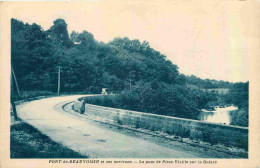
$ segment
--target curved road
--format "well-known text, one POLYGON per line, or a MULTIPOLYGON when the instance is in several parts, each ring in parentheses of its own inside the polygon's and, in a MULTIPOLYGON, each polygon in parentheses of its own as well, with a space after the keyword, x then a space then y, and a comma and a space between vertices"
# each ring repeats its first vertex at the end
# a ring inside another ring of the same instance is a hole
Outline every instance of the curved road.
POLYGON ((191 158, 200 157, 195 154, 187 153, 183 151, 171 149, 140 138, 117 132, 115 130, 101 127, 92 122, 62 111, 63 110, 55 110, 55 106, 59 104, 64 104, 67 102, 75 100, 80 97, 87 96, 85 95, 77 95, 75 96, 65 96, 41 99, 21 104, 17 106, 18 115, 26 122, 32 125, 55 141, 59 142, 68 147, 85 155, 89 155, 90 157, 105 158, 191 158))

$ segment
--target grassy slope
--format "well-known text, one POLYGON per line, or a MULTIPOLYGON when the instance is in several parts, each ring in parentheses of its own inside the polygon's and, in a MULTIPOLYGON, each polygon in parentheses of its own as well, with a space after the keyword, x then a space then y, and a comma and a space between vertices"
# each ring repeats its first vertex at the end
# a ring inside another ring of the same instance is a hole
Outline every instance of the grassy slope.
POLYGON ((47 136, 43 134, 35 128, 28 124, 23 122, 18 122, 17 124, 11 125, 11 136, 10 138, 11 142, 10 146, 11 154, 10 158, 88 158, 88 156, 84 156, 52 140, 47 136))

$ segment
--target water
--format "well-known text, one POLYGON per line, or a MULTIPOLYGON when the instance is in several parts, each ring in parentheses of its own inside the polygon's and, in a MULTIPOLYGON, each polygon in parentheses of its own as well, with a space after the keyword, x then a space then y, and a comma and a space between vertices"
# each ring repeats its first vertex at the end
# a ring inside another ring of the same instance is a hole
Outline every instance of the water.
POLYGON ((215 123, 230 125, 231 121, 232 121, 230 113, 238 109, 237 107, 233 106, 228 106, 230 107, 219 108, 221 107, 216 107, 214 111, 209 111, 202 109, 202 110, 198 117, 199 120, 204 121, 215 123))

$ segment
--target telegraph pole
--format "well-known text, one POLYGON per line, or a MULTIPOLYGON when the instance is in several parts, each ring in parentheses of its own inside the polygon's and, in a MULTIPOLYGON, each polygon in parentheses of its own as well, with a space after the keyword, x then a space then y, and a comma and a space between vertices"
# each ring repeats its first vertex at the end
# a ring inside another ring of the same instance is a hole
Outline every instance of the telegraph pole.
POLYGON ((11 72, 12 70, 11 75, 11 90, 10 101, 11 103, 14 116, 14 118, 17 122, 18 118, 17 113, 15 105, 13 95, 14 97, 14 93, 13 89, 14 91, 13 86, 13 77, 15 79, 17 91, 17 92, 20 97, 20 94, 17 82, 15 76, 13 69, 11 67, 11 72))
POLYGON ((132 88, 132 78, 134 78, 134 71, 130 71, 128 78, 129 76, 129 89, 131 92, 132 88))
POLYGON ((18 85, 14 71, 12 67, 11 68, 12 72, 15 82, 18 95, 19 97, 20 95, 20 93, 18 85))
POLYGON ((60 93, 60 67, 59 65, 58 78, 58 91, 57 95, 61 94, 60 93))
POLYGON ((131 90, 131 77, 130 79, 130 92, 131 90))

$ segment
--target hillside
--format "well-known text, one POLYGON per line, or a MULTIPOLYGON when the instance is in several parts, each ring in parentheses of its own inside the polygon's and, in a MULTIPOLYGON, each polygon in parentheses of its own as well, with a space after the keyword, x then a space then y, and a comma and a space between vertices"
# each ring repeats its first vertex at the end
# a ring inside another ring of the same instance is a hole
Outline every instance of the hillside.
POLYGON ((101 42, 97 42, 92 34, 86 31, 80 33, 72 32, 70 36, 68 35, 67 26, 64 20, 60 19, 54 21, 54 25, 49 30, 45 31, 39 25, 35 24, 30 25, 14 19, 12 19, 12 65, 17 75, 18 80, 23 90, 39 89, 55 91, 56 89, 58 66, 61 66, 61 90, 70 92, 77 91, 95 92, 99 93, 102 87, 109 88, 114 91, 121 91, 130 86, 130 80, 132 85, 141 80, 152 81, 161 81, 170 84, 179 83, 183 83, 183 79, 178 71, 178 67, 165 59, 165 56, 150 47, 148 41, 141 42, 138 40, 130 40, 127 38, 116 38, 107 44, 101 42))
MULTIPOLYGON (((35 23, 31 25, 15 19, 11 19, 11 63, 17 79, 19 87, 21 91, 40 91, 57 92, 58 74, 60 67, 60 91, 70 93, 80 92, 83 93, 100 93, 102 88, 107 88, 111 91, 119 95, 124 107, 147 112, 156 113, 175 116, 195 118, 198 112, 203 108, 208 108, 211 103, 220 100, 216 93, 204 92, 200 89, 228 88, 232 88, 235 84, 223 81, 209 80, 210 79, 203 80, 194 76, 185 76, 178 71, 178 66, 167 60, 165 55, 150 47, 149 43, 146 41, 141 42, 137 39, 131 40, 127 37, 123 38, 116 38, 106 44, 102 42, 98 42, 90 32, 86 31, 79 33, 74 31, 69 35, 66 22, 62 19, 58 19, 54 21, 52 26, 47 30, 43 30, 41 26, 35 23)), ((233 103, 228 96, 221 99, 225 103, 233 103)), ((243 103, 237 102, 241 104, 249 104, 243 103)))

